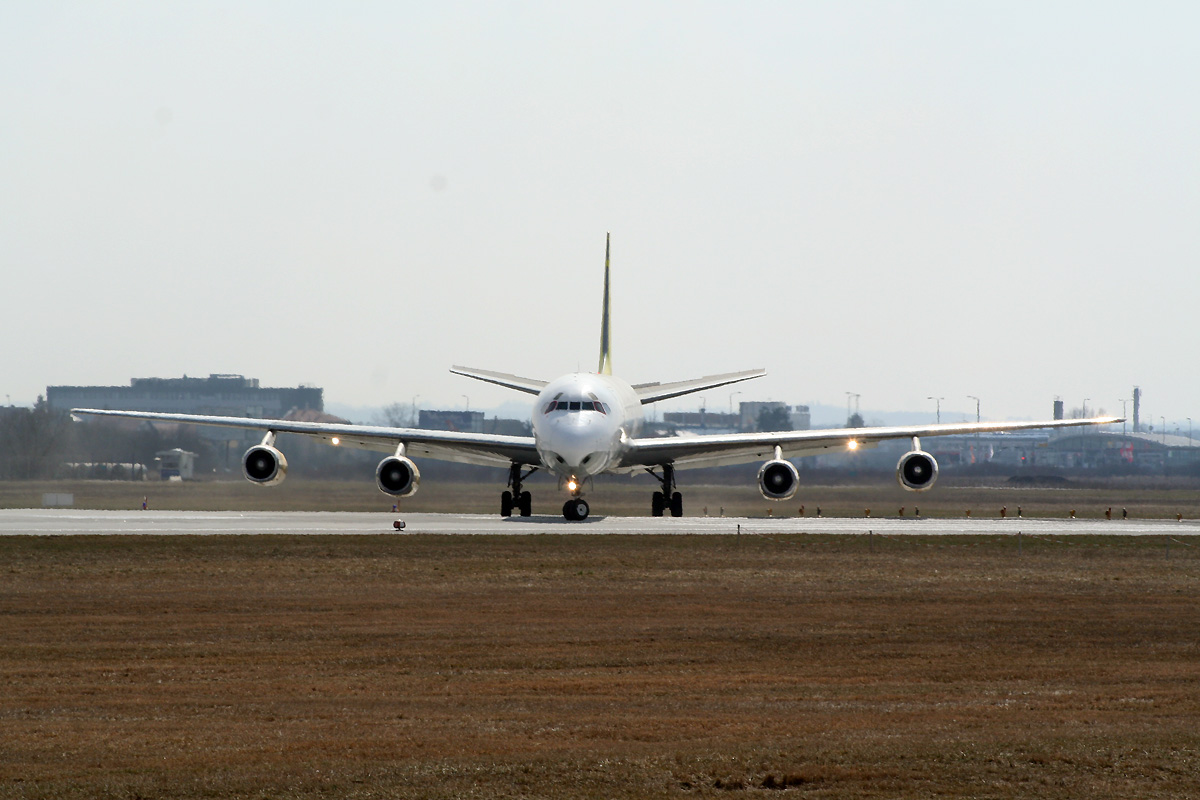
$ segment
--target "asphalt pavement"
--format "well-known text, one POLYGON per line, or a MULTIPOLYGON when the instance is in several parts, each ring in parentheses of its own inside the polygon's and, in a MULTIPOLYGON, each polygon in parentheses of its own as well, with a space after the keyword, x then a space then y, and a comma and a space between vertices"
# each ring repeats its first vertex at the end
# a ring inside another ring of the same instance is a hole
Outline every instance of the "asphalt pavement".
POLYGON ((257 512, 107 511, 56 509, 0 509, 0 535, 69 535, 78 534, 125 535, 366 534, 459 534, 463 535, 600 534, 632 535, 659 534, 690 535, 751 534, 864 534, 869 531, 890 536, 917 535, 991 535, 1024 533, 1034 535, 1200 535, 1200 520, 1147 520, 974 518, 817 518, 813 517, 769 518, 708 517, 659 518, 594 515, 583 522, 567 522, 560 516, 510 517, 456 514, 397 514, 373 512, 257 512), (397 518, 406 522, 403 532, 392 527, 397 518))

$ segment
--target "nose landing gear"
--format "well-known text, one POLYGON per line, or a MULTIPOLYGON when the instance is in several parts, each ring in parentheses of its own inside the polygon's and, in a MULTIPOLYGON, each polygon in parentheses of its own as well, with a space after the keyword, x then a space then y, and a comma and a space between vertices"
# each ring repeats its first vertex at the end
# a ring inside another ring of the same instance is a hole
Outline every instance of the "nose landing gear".
POLYGON ((563 505, 563 514, 564 518, 570 521, 581 521, 587 518, 590 510, 589 505, 583 498, 571 498, 563 505))

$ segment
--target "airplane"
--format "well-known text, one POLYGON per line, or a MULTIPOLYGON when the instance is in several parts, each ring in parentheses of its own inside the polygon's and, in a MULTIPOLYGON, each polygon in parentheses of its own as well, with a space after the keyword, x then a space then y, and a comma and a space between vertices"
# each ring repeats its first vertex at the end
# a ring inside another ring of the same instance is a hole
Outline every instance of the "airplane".
POLYGON ((508 468, 507 486, 500 497, 500 515, 530 517, 532 496, 523 486, 532 473, 542 470, 554 475, 568 495, 561 512, 567 521, 583 521, 590 515, 590 505, 584 495, 595 475, 648 472, 661 484, 651 497, 652 516, 683 516, 683 500, 676 483, 677 470, 763 461, 756 480, 763 498, 780 501, 792 498, 799 488, 799 473, 790 459, 834 451, 850 452, 875 447, 884 440, 911 439, 911 449, 899 458, 895 474, 901 486, 916 493, 932 488, 939 474, 935 457, 921 448, 920 437, 1110 424, 1123 420, 1107 417, 1051 421, 964 423, 656 437, 642 438, 643 405, 761 377, 766 370, 756 369, 675 382, 630 384, 613 375, 610 330, 610 237, 606 237, 606 247, 599 364, 597 372, 575 372, 547 382, 507 373, 453 366, 451 373, 533 395, 532 437, 364 425, 96 409, 73 409, 72 415, 120 417, 265 431, 262 441, 243 454, 243 473, 248 480, 259 485, 278 485, 287 474, 287 459, 275 445, 278 433, 305 435, 335 445, 387 452, 375 470, 380 491, 401 499, 417 492, 421 476, 415 457, 508 468))

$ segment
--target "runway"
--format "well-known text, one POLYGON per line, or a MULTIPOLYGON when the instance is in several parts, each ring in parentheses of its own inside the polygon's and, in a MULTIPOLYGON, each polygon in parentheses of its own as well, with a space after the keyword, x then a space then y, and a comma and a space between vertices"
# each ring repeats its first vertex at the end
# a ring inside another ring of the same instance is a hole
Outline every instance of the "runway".
POLYGON ((670 518, 595 516, 583 522, 568 522, 557 516, 536 516, 528 518, 456 514, 403 514, 356 512, 204 512, 182 511, 106 511, 63 509, 0 509, 0 535, 245 535, 302 534, 306 535, 421 534, 490 535, 578 534, 599 535, 711 535, 748 534, 864 534, 869 531, 888 536, 921 535, 994 535, 1023 533, 1042 536, 1097 535, 1165 535, 1188 536, 1200 534, 1200 521, 1070 519, 820 518, 777 518, 694 517, 670 518), (407 523, 404 532, 394 530, 393 523, 398 517, 407 523))

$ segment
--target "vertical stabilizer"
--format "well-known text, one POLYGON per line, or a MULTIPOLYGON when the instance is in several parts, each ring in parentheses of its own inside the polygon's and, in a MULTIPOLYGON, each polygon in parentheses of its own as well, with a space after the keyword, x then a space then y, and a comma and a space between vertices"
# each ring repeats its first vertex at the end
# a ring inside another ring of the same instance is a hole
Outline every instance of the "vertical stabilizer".
POLYGON ((598 373, 611 376, 612 372, 610 345, 610 289, 609 280, 610 258, 610 234, 606 234, 606 248, 604 282, 601 337, 598 373))

